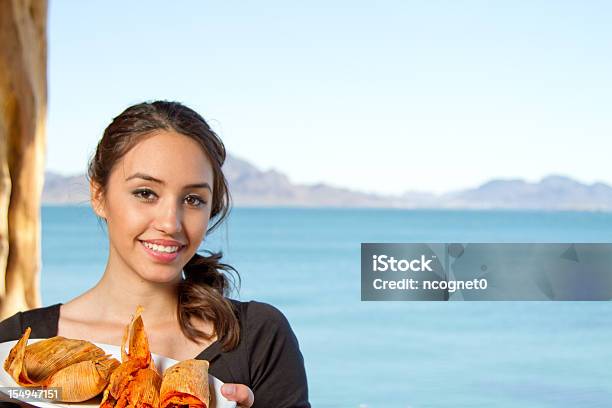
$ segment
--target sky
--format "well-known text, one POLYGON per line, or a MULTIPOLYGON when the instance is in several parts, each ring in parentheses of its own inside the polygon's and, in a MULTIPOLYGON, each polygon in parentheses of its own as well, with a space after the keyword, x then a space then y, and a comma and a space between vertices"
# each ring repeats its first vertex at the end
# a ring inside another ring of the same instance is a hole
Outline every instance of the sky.
POLYGON ((230 154, 248 161, 263 170, 283 171, 294 183, 321 183, 368 192, 398 194, 411 190, 441 192, 473 187, 494 178, 536 180, 551 174, 568 176, 585 183, 604 182, 612 185, 612 74, 612 3, 607 1, 308 1, 216 1, 88 1, 50 0, 48 26, 48 75, 47 170, 67 174, 83 173, 105 127, 126 107, 149 99, 177 100, 198 111, 222 138, 230 154))

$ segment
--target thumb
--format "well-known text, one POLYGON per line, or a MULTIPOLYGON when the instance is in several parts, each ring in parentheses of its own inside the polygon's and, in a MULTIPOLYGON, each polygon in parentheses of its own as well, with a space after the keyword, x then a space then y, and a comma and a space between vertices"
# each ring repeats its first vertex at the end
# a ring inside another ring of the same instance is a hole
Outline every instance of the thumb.
POLYGON ((247 407, 251 407, 254 402, 254 395, 251 389, 245 385, 241 384, 237 384, 225 383, 221 388, 221 392, 224 397, 229 400, 237 402, 240 406, 247 407))

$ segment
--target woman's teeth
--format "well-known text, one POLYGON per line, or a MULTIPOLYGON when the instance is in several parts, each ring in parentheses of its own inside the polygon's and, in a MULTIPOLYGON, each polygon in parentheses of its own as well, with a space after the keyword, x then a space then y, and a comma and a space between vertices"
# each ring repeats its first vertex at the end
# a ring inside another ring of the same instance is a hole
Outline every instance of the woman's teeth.
POLYGON ((167 253, 172 253, 176 252, 179 248, 178 246, 165 246, 154 244, 149 243, 144 241, 141 241, 146 247, 155 251, 167 253))

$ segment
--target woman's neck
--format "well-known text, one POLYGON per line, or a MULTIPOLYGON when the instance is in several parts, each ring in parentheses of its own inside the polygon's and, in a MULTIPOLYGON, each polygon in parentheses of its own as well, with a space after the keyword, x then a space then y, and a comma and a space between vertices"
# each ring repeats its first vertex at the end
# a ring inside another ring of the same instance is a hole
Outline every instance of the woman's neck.
POLYGON ((142 314, 144 320, 149 327, 166 325, 177 321, 178 284, 181 278, 180 273, 176 281, 165 283, 159 283, 146 281, 133 272, 113 268, 109 262, 102 278, 96 285, 85 294, 91 302, 97 305, 98 312, 95 320, 111 323, 127 324, 135 312, 138 305, 143 306, 144 310, 142 314))

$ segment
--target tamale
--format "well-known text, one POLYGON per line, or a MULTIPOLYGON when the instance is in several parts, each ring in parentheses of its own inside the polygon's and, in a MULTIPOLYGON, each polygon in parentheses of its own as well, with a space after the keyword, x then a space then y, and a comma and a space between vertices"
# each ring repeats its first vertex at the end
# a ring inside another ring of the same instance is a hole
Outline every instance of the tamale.
POLYGON ((80 340, 69 339, 59 336, 40 341, 31 345, 27 346, 24 358, 24 365, 29 377, 33 381, 40 381, 45 378, 62 369, 81 362, 90 361, 104 356, 105 352, 100 348, 89 342, 80 340))
POLYGON ((161 383, 161 378, 158 372, 150 368, 144 368, 138 369, 131 374, 124 376, 121 380, 116 392, 112 393, 110 387, 106 389, 100 406, 102 408, 108 408, 112 407, 119 408, 125 407, 146 408, 159 408, 159 391, 161 383))
POLYGON ((164 372, 160 392, 160 408, 174 408, 187 405, 191 408, 208 408, 210 401, 210 394, 208 378, 209 361, 190 359, 179 362, 170 367, 164 372))
POLYGON ((148 367, 147 366, 142 359, 135 359, 133 360, 129 360, 120 364, 118 368, 113 372, 108 383, 107 390, 114 399, 118 400, 122 392, 127 388, 128 384, 135 376, 138 370, 148 367))
POLYGON ((94 361, 84 361, 67 367, 54 374, 45 381, 45 387, 57 387, 61 388, 61 401, 68 402, 78 402, 85 401, 101 393, 106 386, 111 372, 119 366, 119 362, 115 359, 102 359, 94 361))
POLYGON ((104 392, 100 408, 122 408, 126 407, 145 408, 159 408, 159 391, 161 383, 161 377, 157 371, 150 353, 147 337, 144 329, 144 325, 141 315, 143 308, 139 305, 135 314, 126 328, 121 347, 122 363, 112 374, 108 385, 104 392), (127 342, 128 350, 124 350, 127 342))
POLYGON ((131 400, 135 402, 134 406, 140 408, 159 408, 159 393, 162 379, 158 372, 149 368, 139 370, 134 380, 131 384, 131 391, 130 389, 131 400))
POLYGON ((59 401, 70 402, 81 402, 89 399, 100 393, 106 386, 113 370, 119 366, 119 361, 105 354, 102 349, 87 341, 70 339, 58 336, 40 341, 31 345, 27 345, 31 331, 29 326, 18 342, 11 350, 4 364, 4 368, 19 385, 30 387, 60 387, 62 391, 59 401))

